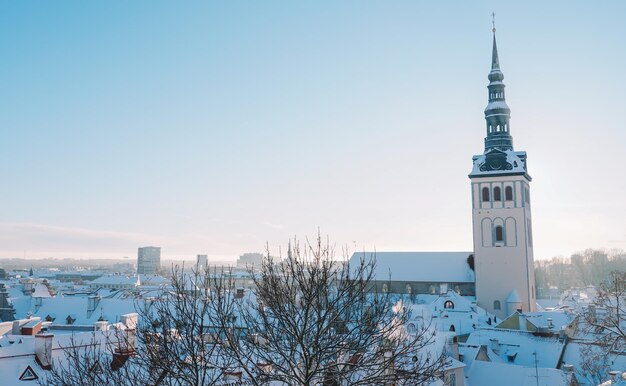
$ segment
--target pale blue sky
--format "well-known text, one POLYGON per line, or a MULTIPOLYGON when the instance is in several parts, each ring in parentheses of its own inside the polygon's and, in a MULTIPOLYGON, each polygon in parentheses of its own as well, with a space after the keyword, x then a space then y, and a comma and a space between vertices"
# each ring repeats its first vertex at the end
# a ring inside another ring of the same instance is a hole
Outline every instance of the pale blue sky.
POLYGON ((199 253, 231 259, 244 252, 283 245, 291 235, 314 235, 318 227, 341 247, 386 250, 472 250, 469 174, 472 155, 483 151, 484 120, 491 49, 491 12, 496 11, 501 67, 504 73, 515 149, 528 151, 532 188, 536 258, 545 258, 589 247, 626 248, 626 175, 623 157, 626 149, 626 3, 577 1, 475 2, 361 1, 271 2, 147 1, 17 1, 0 3, 0 257, 29 256, 135 257, 137 246, 161 245, 164 258, 190 258, 199 253))

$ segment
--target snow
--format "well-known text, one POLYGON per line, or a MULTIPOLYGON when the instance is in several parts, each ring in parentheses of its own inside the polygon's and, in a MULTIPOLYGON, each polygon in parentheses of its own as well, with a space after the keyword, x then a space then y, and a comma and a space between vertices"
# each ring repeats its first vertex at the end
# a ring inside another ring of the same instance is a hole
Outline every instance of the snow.
POLYGON ((105 275, 107 276, 102 276, 94 280, 89 283, 91 285, 139 285, 139 277, 131 277, 120 275, 105 275))
MULTIPOLYGON (((68 315, 75 319, 74 325, 80 326, 93 325, 101 316, 106 320, 112 323, 118 321, 121 315, 135 312, 135 305, 133 299, 112 299, 104 298, 99 301, 94 311, 90 313, 87 311, 88 305, 88 298, 84 297, 56 297, 42 299, 42 305, 37 309, 36 307, 28 310, 33 316, 39 316, 44 320, 49 315, 54 318, 54 325, 67 325, 66 319, 68 315)), ((25 317, 27 313, 19 314, 16 313, 16 317, 25 317)))
POLYGON ((507 303, 521 303, 521 300, 516 290, 514 288, 509 294, 506 300, 507 303))
POLYGON ((396 281, 434 282, 447 283, 474 283, 474 273, 470 268, 467 262, 468 256, 474 252, 358 252, 353 254, 350 260, 352 266, 356 266, 363 258, 366 262, 371 258, 375 258, 376 264, 374 273, 376 280, 387 280, 391 273, 391 280, 396 281))
POLYGON ((563 371, 552 368, 528 368, 502 363, 482 361, 476 360, 467 373, 468 382, 465 386, 500 386, 504 385, 511 386, 564 386, 569 385, 568 377, 563 371))
POLYGON ((574 314, 567 312, 563 310, 555 310, 551 311, 534 312, 524 313, 526 320, 530 322, 534 325, 539 328, 548 327, 549 330, 553 332, 558 332, 564 327, 570 324, 574 319, 574 314), (549 327, 550 323, 551 322, 547 319, 551 319, 553 327, 549 327))
POLYGON ((511 173, 521 174, 525 174, 527 173, 525 161, 526 157, 526 152, 518 152, 511 150, 505 150, 507 161, 512 165, 512 169, 508 170, 495 170, 481 171, 480 168, 486 161, 486 154, 476 155, 473 158, 473 167, 469 176, 472 177, 484 175, 513 174, 511 173))
POLYGON ((51 296, 47 287, 43 284, 36 284, 34 288, 34 292, 32 293, 32 297, 36 297, 47 298, 51 297, 51 296))
POLYGON ((446 294, 436 295, 430 295, 420 294, 415 296, 414 301, 405 301, 404 305, 411 313, 411 320, 432 320, 432 326, 435 330, 448 332, 453 325, 456 335, 468 334, 480 327, 488 327, 487 320, 491 315, 468 300, 466 297, 458 295, 456 292, 449 290, 446 294), (453 302, 455 308, 451 309, 446 309, 444 305, 448 300, 453 302))
POLYGON ((523 331, 495 329, 480 329, 471 333, 466 342, 468 346, 477 346, 485 345, 489 347, 505 361, 509 363, 526 367, 535 367, 556 368, 559 364, 559 359, 565 344, 555 337, 536 336, 529 332, 523 331))
POLYGON ((491 101, 493 102, 489 102, 489 103, 485 109, 486 112, 490 110, 497 109, 509 109, 508 105, 503 101, 491 101))

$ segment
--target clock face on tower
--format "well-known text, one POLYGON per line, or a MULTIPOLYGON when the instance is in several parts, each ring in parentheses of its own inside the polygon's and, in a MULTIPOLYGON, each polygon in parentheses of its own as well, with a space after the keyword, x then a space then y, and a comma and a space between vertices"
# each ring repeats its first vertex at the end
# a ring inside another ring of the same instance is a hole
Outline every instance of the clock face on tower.
POLYGON ((480 167, 480 171, 495 171, 510 170, 513 168, 512 164, 507 161, 507 155, 506 153, 496 149, 493 149, 486 154, 485 161, 480 167))

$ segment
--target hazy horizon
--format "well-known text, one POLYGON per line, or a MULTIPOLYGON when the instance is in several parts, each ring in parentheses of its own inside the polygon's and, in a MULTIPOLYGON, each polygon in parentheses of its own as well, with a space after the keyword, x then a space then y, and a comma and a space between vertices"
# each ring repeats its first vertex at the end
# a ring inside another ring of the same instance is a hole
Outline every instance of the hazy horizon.
POLYGON ((589 248, 626 249, 626 177, 619 157, 626 145, 622 112, 626 96, 626 3, 569 1, 509 3, 490 1, 441 3, 405 1, 385 2, 237 3, 141 1, 131 2, 7 2, 0 4, 0 139, 0 177, 4 184, 0 212, 0 258, 100 257, 136 259, 138 246, 161 246, 163 259, 193 259, 200 253, 212 259, 233 260, 245 252, 277 251, 292 237, 315 237, 319 228, 339 249, 391 251, 472 251, 470 179, 472 156, 483 152, 484 117, 491 52, 491 12, 496 12, 497 36, 515 149, 527 151, 531 186, 535 260, 566 255, 589 248))

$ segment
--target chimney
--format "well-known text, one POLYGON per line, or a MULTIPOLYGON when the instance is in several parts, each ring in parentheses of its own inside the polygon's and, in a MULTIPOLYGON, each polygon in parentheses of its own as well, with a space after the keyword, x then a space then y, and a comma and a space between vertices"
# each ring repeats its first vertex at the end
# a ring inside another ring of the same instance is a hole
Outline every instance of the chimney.
POLYGON ((48 333, 40 333, 35 336, 35 348, 36 360, 41 367, 45 370, 50 370, 52 367, 52 346, 54 334, 48 333))
POLYGON ((4 285, 5 284, 0 284, 0 308, 7 308, 9 307, 8 298, 9 298, 8 293, 4 285))
POLYGON ((596 318, 596 309, 595 305, 591 304, 588 307, 588 313, 591 320, 591 321, 595 322, 596 318))
POLYGON ((87 312, 90 313, 91 313, 96 310, 98 304, 101 299, 101 297, 99 296, 93 295, 88 297, 88 301, 87 312))
POLYGON ((448 354, 449 355, 454 358, 454 359, 459 360, 459 352, 458 341, 457 336, 449 336, 446 341, 446 350, 448 354))
POLYGON ((22 324, 20 320, 16 320, 14 321, 13 321, 11 334, 14 335, 20 335, 21 333, 21 324, 22 324))
POLYGON ((518 319, 519 317, 519 330, 522 331, 527 331, 526 319, 526 315, 520 313, 518 319))
POLYGON ((95 324, 95 331, 107 331, 108 329, 108 321, 97 321, 95 324))
POLYGON ((495 352, 497 354, 499 354, 500 345, 498 339, 490 339, 490 346, 491 350, 495 352))
POLYGON ((156 300, 154 297, 145 297, 144 300, 144 311, 148 311, 156 300))
POLYGON ((124 324, 127 328, 134 329, 136 328, 138 321, 138 314, 136 313, 128 313, 130 314, 125 314, 120 317, 120 322, 124 324))

